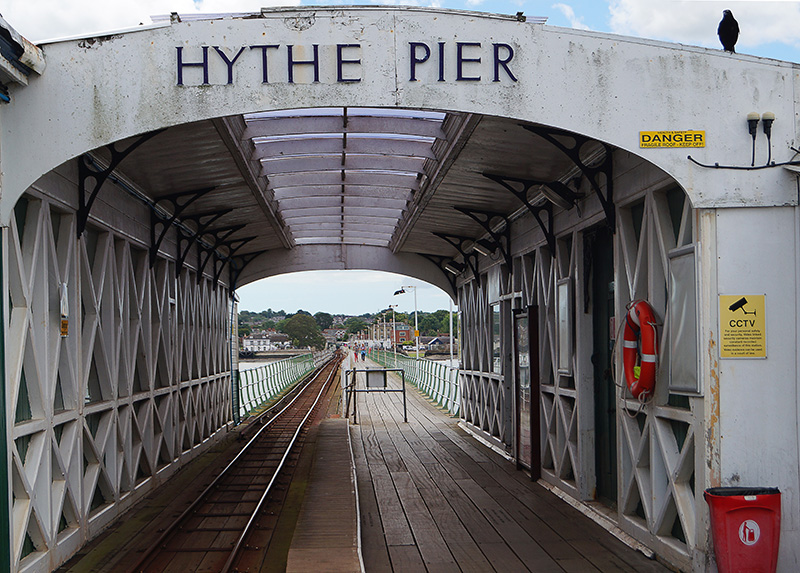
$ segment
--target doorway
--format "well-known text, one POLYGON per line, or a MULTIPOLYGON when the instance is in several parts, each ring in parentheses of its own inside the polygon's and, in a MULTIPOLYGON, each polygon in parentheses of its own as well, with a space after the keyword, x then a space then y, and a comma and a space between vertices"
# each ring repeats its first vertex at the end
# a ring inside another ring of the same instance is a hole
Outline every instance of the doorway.
POLYGON ((616 399, 616 391, 612 370, 613 365, 612 358, 616 335, 614 293, 614 265, 613 236, 605 225, 585 235, 585 246, 588 281, 593 328, 593 351, 592 355, 595 409, 595 453, 596 499, 614 508, 617 502, 616 399))
POLYGON ((541 464, 541 450, 539 404, 539 395, 538 316, 537 307, 533 306, 524 309, 516 310, 514 314, 515 380, 515 387, 517 451, 516 456, 518 467, 529 468, 533 480, 540 478, 541 464))

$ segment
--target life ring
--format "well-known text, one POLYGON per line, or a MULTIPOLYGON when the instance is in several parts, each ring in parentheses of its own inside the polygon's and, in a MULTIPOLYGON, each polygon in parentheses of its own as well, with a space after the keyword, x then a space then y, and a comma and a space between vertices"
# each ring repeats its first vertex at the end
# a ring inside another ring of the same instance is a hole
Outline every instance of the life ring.
POLYGON ((643 300, 631 302, 625 321, 625 327, 623 337, 623 363, 626 382, 629 389, 634 398, 643 400, 652 395, 655 384, 658 355, 658 349, 655 313, 649 303, 643 300), (638 376, 635 371, 641 348, 640 370, 638 376))

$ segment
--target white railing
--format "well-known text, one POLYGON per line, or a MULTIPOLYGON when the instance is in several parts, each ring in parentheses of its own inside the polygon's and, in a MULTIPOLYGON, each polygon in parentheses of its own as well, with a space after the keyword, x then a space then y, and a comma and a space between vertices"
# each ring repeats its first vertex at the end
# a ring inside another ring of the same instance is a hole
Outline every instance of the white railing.
POLYGON ((317 361, 312 353, 309 353, 277 361, 252 369, 239 371, 239 415, 243 418, 272 398, 282 392, 289 386, 300 379, 315 368, 317 361))
POLYGON ((375 349, 370 352, 370 358, 387 368, 402 368, 405 372, 406 380, 417 387, 439 405, 455 416, 459 414, 461 397, 459 382, 459 369, 442 363, 426 359, 415 359, 404 355, 382 350, 375 349))

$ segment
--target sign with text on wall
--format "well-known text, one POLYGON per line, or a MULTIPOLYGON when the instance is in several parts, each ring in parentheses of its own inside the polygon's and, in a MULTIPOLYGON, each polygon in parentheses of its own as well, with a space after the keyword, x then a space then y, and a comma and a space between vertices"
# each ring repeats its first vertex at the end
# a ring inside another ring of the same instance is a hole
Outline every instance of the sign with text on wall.
POLYGON ((705 131, 640 131, 640 148, 690 148, 705 147, 705 131))
POLYGON ((720 358, 766 358, 766 326, 765 303, 766 295, 762 294, 719 295, 720 339, 720 358))

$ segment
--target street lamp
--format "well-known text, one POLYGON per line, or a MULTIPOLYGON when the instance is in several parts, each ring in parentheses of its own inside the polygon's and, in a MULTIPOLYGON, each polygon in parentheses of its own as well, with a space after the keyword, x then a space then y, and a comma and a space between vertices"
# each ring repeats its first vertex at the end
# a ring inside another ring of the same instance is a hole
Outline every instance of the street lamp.
POLYGON ((396 305, 389 305, 389 307, 392 311, 392 334, 391 343, 390 348, 391 346, 394 356, 394 365, 397 369, 397 349, 395 348, 396 342, 395 312, 395 308, 399 305, 395 304, 396 305))
POLYGON ((413 289, 414 293, 414 309, 415 324, 416 354, 416 358, 418 358, 419 350, 419 333, 418 324, 417 301, 417 297, 416 295, 417 287, 412 285, 413 286, 402 286, 399 290, 395 291, 394 295, 403 294, 407 293, 405 289, 413 289))

